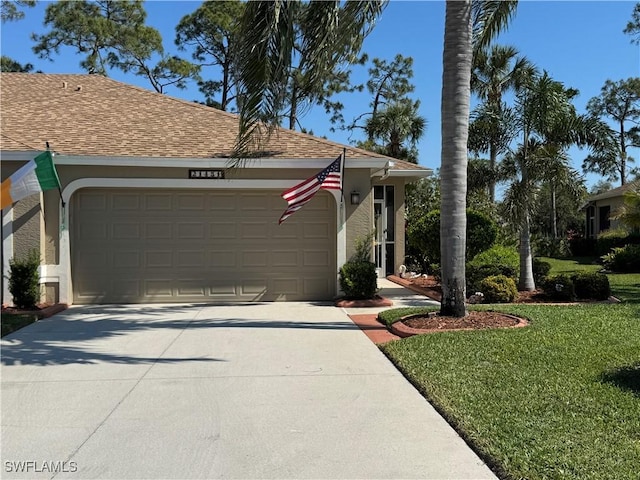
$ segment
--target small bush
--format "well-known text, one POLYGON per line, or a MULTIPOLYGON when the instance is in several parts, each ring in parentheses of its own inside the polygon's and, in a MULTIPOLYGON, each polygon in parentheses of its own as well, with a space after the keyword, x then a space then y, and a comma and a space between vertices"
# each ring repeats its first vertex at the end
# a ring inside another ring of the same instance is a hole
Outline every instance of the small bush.
POLYGON ((630 243, 628 239, 629 236, 627 232, 623 230, 609 230, 611 231, 606 231, 599 234, 596 243, 596 255, 604 255, 610 252, 614 248, 624 247, 626 244, 630 243))
POLYGON ((537 255, 555 258, 565 258, 571 255, 569 240, 565 238, 541 237, 534 240, 535 250, 537 255))
POLYGON ((369 299, 375 296, 377 289, 376 265, 372 262, 352 261, 346 263, 341 267, 339 279, 341 288, 344 292, 347 298, 358 299, 369 299))
POLYGON ((542 285, 545 295, 551 299, 565 301, 576 301, 576 296, 574 283, 571 277, 567 275, 562 274, 546 278, 542 285))
POLYGON ((468 263, 478 266, 483 265, 504 265, 511 266, 516 271, 519 269, 519 256, 518 251, 513 247, 509 247, 500 245, 496 245, 478 254, 468 263))
POLYGON ((466 266, 467 285, 468 291, 478 291, 480 288, 480 282, 486 277, 498 275, 504 275, 517 280, 517 273, 519 270, 519 255, 515 248, 496 245, 487 250, 476 255, 466 266))
POLYGON ((516 285, 514 280, 504 275, 496 275, 494 276, 489 276, 480 282, 480 290, 484 296, 484 302, 489 303, 512 303, 517 297, 518 293, 516 285))
POLYGON ((490 264, 477 265, 473 264, 468 264, 466 268, 467 290, 470 292, 481 291, 480 284, 486 277, 502 275, 513 279, 515 284, 515 280, 517 277, 517 270, 513 266, 501 264, 494 265, 490 264))
POLYGON ((603 274, 595 272, 582 272, 572 276, 573 281, 577 298, 580 299, 605 300, 609 298, 611 291, 608 277, 603 274))
POLYGON ((624 273, 640 272, 640 245, 626 245, 625 247, 613 248, 612 252, 602 257, 603 264, 606 269, 616 272, 626 272, 624 273))
POLYGON ((541 284, 548 275, 551 268, 551 264, 547 262, 541 260, 537 258, 534 258, 532 264, 533 274, 536 285, 541 284))
POLYGON ((14 304, 19 308, 24 309, 33 309, 40 300, 40 278, 38 270, 40 263, 40 254, 35 250, 31 250, 25 259, 10 259, 10 266, 8 287, 13 299, 14 304))

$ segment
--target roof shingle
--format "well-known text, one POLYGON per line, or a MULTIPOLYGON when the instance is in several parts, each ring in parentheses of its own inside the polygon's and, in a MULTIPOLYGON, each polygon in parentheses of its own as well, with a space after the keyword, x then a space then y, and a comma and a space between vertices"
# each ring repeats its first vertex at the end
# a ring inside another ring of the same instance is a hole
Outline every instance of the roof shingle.
MULTIPOLYGON (((178 99, 110 79, 101 75, 1 73, 0 77, 1 137, 0 149, 7 151, 42 150, 48 141, 53 150, 64 155, 184 158, 226 158, 231 155, 238 128, 238 116, 199 104, 178 99)), ((293 131, 278 128, 266 146, 268 159, 309 159, 334 158, 346 148, 348 158, 388 158, 382 155, 293 131)), ((397 160, 391 159, 398 169, 425 170, 420 166, 397 160)))

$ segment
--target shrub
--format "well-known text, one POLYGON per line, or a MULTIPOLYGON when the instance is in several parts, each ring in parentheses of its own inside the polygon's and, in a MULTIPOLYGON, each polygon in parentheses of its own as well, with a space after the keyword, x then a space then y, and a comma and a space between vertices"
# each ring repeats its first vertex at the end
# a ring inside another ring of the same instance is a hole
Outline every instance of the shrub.
POLYGON ((517 269, 511 265, 499 264, 487 264, 477 265, 469 263, 466 268, 467 290, 470 292, 481 291, 480 282, 488 277, 501 275, 513 279, 515 284, 515 280, 517 277, 517 269))
POLYGON ((547 277, 542 286, 546 296, 553 300, 574 301, 576 300, 576 296, 574 283, 571 277, 564 274, 548 277, 547 277))
POLYGON ((555 258, 565 258, 571 255, 569 240, 565 238, 541 237, 534 240, 534 247, 537 255, 555 258))
POLYGON ((493 246, 497 237, 498 229, 496 223, 488 216, 480 212, 473 210, 467 210, 467 228, 466 251, 467 258, 473 258, 480 253, 485 251, 493 246))
POLYGON ((519 255, 517 250, 513 247, 509 247, 501 245, 496 245, 476 255, 469 263, 476 266, 485 265, 503 265, 512 267, 516 271, 518 271, 519 265, 519 255))
POLYGON ((640 245, 628 245, 618 248, 613 248, 612 252, 602 257, 603 264, 606 269, 616 272, 640 272, 640 245))
POLYGON ((551 268, 551 264, 547 262, 541 260, 537 258, 534 258, 532 264, 534 280, 537 285, 542 283, 549 273, 551 268))
POLYGON ((628 239, 629 236, 627 232, 623 230, 610 230, 600 234, 596 241, 596 255, 604 255, 610 252, 614 248, 624 247, 626 244, 630 243, 628 239))
POLYGON ((489 276, 504 275, 516 281, 519 268, 519 255, 515 248, 500 245, 496 245, 477 255, 466 265, 467 288, 469 292, 480 291, 480 282, 489 276))
POLYGON ((38 269, 40 265, 40 254, 35 250, 31 250, 25 259, 10 259, 10 265, 8 286, 13 299, 14 304, 19 308, 24 309, 31 309, 36 306, 40 299, 40 287, 39 283, 40 279, 38 269))
POLYGON ((605 300, 609 298, 611 291, 608 277, 603 274, 595 272, 582 272, 572 276, 573 281, 577 298, 582 299, 605 300))
MULTIPOLYGON (((434 210, 410 223, 407 228, 407 238, 410 248, 424 255, 426 263, 440 263, 440 210, 434 210)), ((494 244, 498 231, 495 221, 482 213, 467 209, 467 229, 466 252, 467 258, 472 258, 479 253, 488 249, 494 244)))
POLYGON ((481 281, 479 290, 483 293, 485 303, 512 303, 517 297, 518 293, 516 285, 514 280, 504 275, 496 275, 494 276, 489 276, 481 281))
POLYGON ((339 279, 341 288, 344 292, 347 298, 360 299, 369 299, 375 296, 377 289, 377 283, 376 268, 375 264, 371 262, 355 261, 348 261, 341 267, 339 279))

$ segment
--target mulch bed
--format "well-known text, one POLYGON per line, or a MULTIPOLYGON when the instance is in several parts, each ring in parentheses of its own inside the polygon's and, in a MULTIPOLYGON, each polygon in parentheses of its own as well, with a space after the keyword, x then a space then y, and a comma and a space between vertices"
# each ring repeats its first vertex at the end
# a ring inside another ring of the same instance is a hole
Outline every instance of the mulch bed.
POLYGON ((391 325, 390 329, 392 333, 400 337, 406 337, 414 335, 447 331, 466 330, 477 330, 499 328, 508 328, 523 327, 528 325, 528 320, 504 313, 489 311, 469 311, 467 315, 462 318, 441 316, 436 312, 424 315, 412 315, 391 325))
MULTIPOLYGON (((403 286, 437 301, 441 301, 442 295, 442 290, 438 281, 433 276, 410 278, 401 278, 392 274, 388 279, 403 286)), ((565 302, 558 301, 547 298, 542 290, 518 292, 518 296, 513 303, 521 304, 544 303, 549 303, 560 304, 565 302)))
POLYGON ((35 307, 35 309, 26 310, 11 306, 7 306, 3 305, 1 311, 2 314, 12 314, 35 315, 39 319, 47 318, 68 308, 68 305, 64 304, 40 304, 35 307))

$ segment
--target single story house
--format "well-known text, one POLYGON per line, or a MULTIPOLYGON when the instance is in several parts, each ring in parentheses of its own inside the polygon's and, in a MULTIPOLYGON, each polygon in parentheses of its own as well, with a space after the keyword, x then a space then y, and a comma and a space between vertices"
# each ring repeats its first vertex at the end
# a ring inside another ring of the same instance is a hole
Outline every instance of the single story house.
POLYGON ((596 238, 601 233, 608 230, 613 230, 620 227, 619 222, 611 217, 624 203, 624 194, 639 184, 640 180, 636 180, 616 188, 588 197, 585 204, 582 208, 585 212, 585 236, 588 238, 596 238))
MULTIPOLYGON (((62 188, 43 192, 12 204, 2 211, 3 274, 7 276, 9 260, 37 249, 42 257, 41 276, 45 301, 73 304, 111 303, 330 300, 339 294, 338 270, 353 254, 356 241, 375 231, 375 259, 380 277, 395 272, 404 261, 404 188, 407 183, 430 175, 430 169, 317 137, 283 129, 275 133, 260 156, 247 162, 243 168, 227 171, 237 131, 238 116, 205 106, 173 98, 97 75, 1 73, 1 152, 3 180, 46 148, 53 152, 62 188), (305 206, 280 225, 277 221, 288 205, 280 195, 285 190, 323 170, 346 149, 342 192, 321 190, 305 206)), ((11 298, 4 281, 4 302, 11 298)))

